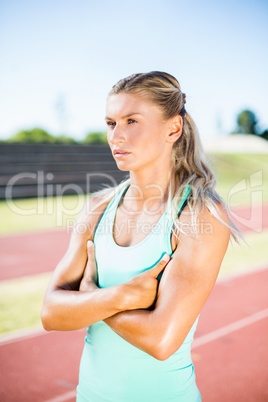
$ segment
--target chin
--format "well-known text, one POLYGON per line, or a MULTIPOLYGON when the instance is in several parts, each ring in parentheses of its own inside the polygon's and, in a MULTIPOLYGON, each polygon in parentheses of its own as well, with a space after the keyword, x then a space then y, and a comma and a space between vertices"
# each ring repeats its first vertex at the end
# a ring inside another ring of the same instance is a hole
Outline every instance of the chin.
POLYGON ((128 171, 133 170, 131 168, 125 165, 125 166, 122 164, 117 164, 117 168, 121 171, 128 171))

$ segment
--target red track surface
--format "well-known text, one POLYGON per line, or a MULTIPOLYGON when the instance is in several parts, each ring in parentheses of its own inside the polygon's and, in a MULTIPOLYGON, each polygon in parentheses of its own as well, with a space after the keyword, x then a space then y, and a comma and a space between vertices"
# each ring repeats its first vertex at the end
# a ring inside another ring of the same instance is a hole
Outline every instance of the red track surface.
POLYGON ((236 223, 240 230, 244 232, 253 231, 260 233, 264 229, 268 227, 268 203, 267 205, 250 207, 246 206, 237 208, 230 208, 231 217, 235 223, 236 223))
POLYGON ((268 401, 268 343, 267 339, 268 327, 268 295, 267 291, 268 275, 268 266, 267 269, 259 272, 253 273, 223 282, 218 283, 215 287, 201 314, 195 338, 197 344, 200 337, 213 331, 239 321, 246 317, 252 317, 257 313, 266 309, 266 318, 262 319, 200 346, 193 345, 192 356, 195 364, 197 381, 200 391, 205 402, 261 402, 268 401))
MULTIPOLYGON (((268 269, 266 269, 217 284, 201 314, 194 342, 192 355, 196 370, 197 383, 201 392, 204 402, 261 402, 268 401, 268 372, 267 368, 268 356, 267 334, 268 330, 268 298, 267 293, 268 269), (203 336, 232 323, 238 323, 238 329, 230 332, 213 340, 198 346, 198 340, 203 340, 203 336), (250 320, 260 311, 265 311, 264 317, 251 323, 250 320), (242 327, 240 319, 247 318, 248 322, 242 327)), ((58 332, 46 333, 27 339, 19 339, 4 343, 0 348, 1 365, 0 396, 0 401, 30 401, 41 402, 51 400, 59 402, 62 400, 75 401, 75 389, 78 378, 79 360, 82 352, 85 330, 80 331, 65 333, 58 332)))
MULTIPOLYGON (((267 341, 268 325, 268 295, 267 291, 268 269, 217 283, 201 314, 193 347, 193 356, 198 384, 204 402, 261 402, 268 401, 268 345, 267 341), (208 334, 212 334, 212 339, 208 340, 203 337, 208 334), (238 324, 236 329, 228 327, 233 323, 238 324), (257 312, 263 312, 263 317, 256 316, 257 312), (221 333, 212 332, 222 328, 221 333)), ((78 378, 79 362, 84 342, 85 330, 73 332, 57 332, 47 333, 43 332, 29 338, 24 337, 0 343, 0 402, 27 401, 42 402, 50 400, 54 402, 75 401, 75 389, 78 378)), ((0 280, 52 271, 68 246, 69 236, 63 231, 0 237, 2 261, 0 268, 0 280)), ((243 209, 238 215, 252 221, 244 228, 239 224, 243 230, 258 230, 254 219, 250 219, 249 209, 243 209)), ((258 211, 258 216, 262 215, 262 228, 268 227, 268 205, 263 210, 258 211)))
POLYGON ((27 233, 18 235, 6 236, 0 237, 0 248, 1 252, 0 271, 0 280, 10 279, 23 276, 39 274, 44 272, 53 271, 60 259, 67 249, 70 235, 63 230, 57 231, 34 233, 27 233))

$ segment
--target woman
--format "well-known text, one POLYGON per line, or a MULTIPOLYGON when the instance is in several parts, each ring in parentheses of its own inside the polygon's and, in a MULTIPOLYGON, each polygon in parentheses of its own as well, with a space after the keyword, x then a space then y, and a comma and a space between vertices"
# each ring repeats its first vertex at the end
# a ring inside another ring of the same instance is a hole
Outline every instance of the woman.
POLYGON ((209 166, 205 160, 197 130, 192 119, 185 109, 186 96, 182 93, 178 81, 171 75, 161 72, 152 72, 144 74, 135 74, 120 81, 112 88, 107 100, 106 120, 108 142, 119 170, 130 172, 130 177, 115 188, 109 188, 94 194, 87 202, 76 223, 67 252, 57 266, 47 290, 42 311, 42 319, 45 330, 72 330, 88 327, 83 354, 81 359, 77 400, 94 402, 109 401, 123 402, 128 401, 163 401, 196 402, 202 400, 196 384, 190 349, 200 312, 214 285, 231 236, 237 241, 238 229, 230 219, 224 202, 215 191, 216 180, 209 166), (78 230, 86 225, 87 230, 78 230))

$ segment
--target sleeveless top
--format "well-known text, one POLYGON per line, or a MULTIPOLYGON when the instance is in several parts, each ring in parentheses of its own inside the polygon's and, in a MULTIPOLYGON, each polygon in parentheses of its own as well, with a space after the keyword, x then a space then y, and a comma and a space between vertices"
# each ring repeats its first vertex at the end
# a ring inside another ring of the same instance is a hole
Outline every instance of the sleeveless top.
MULTIPOLYGON (((198 402, 202 400, 195 382, 195 375, 190 352, 194 334, 198 321, 198 317, 180 348, 166 360, 160 361, 130 344, 118 335, 102 321, 96 323, 88 327, 79 372, 79 383, 77 389, 77 402, 102 402, 106 401, 115 402, 162 402, 167 401, 190 402, 198 402)), ((171 241, 173 222, 169 214, 169 206, 148 236, 138 244, 128 247, 118 246, 113 237, 113 229, 117 208, 129 185, 120 190, 109 203, 99 220, 94 236, 95 256, 98 273, 98 287, 103 288, 124 283, 140 273, 151 268, 160 260, 164 253, 172 254, 171 241)), ((186 204, 191 187, 186 186, 178 208, 179 213, 186 204)))

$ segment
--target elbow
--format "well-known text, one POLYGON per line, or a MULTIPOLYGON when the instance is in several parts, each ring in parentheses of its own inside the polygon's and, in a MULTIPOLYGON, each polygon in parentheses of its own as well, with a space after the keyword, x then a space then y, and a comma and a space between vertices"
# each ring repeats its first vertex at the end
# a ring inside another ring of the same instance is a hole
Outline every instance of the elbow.
POLYGON ((155 349, 151 355, 156 359, 160 361, 164 361, 168 359, 173 353, 171 352, 166 348, 161 348, 159 344, 159 347, 155 349))
POLYGON ((49 311, 49 308, 45 305, 47 304, 43 304, 41 312, 41 320, 43 328, 47 331, 52 331, 54 329, 51 321, 51 315, 49 311))
POLYGON ((164 361, 168 359, 171 355, 172 354, 168 354, 160 352, 160 354, 159 352, 155 358, 160 361, 164 361))
POLYGON ((182 343, 182 342, 178 343, 178 336, 176 339, 172 339, 168 336, 162 335, 155 344, 150 352, 151 356, 160 361, 164 361, 168 359, 171 356, 178 350, 182 343))

